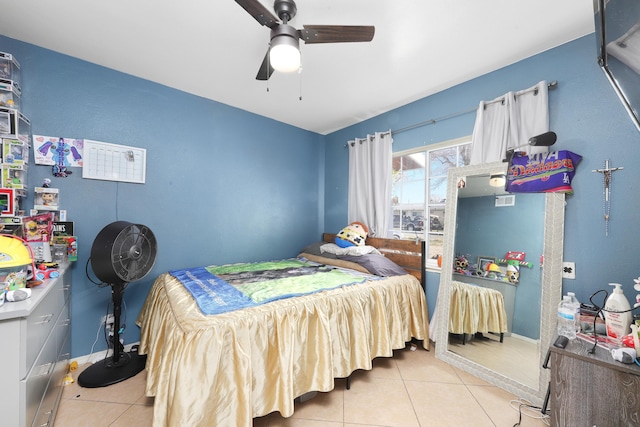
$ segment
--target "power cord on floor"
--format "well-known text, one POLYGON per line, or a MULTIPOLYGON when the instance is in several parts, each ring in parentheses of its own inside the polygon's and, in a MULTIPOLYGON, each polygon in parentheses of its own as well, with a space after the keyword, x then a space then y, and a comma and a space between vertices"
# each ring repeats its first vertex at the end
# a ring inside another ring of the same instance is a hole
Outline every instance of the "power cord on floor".
MULTIPOLYGON (((89 355, 91 363, 93 363, 95 362, 93 352, 94 354, 94 348, 99 338, 99 335, 101 330, 103 326, 102 322, 100 322, 100 325, 97 330, 96 335, 95 341, 93 342, 89 355)), ((109 349, 107 347, 107 355, 105 355, 105 359, 107 357, 109 349)))
POLYGON ((533 405, 533 404, 525 399, 521 398, 516 400, 512 400, 509 402, 512 409, 518 412, 519 416, 518 422, 512 427, 517 427, 521 425, 523 415, 535 419, 539 419, 547 425, 550 425, 549 416, 548 414, 543 414, 540 406, 533 405), (517 407, 513 406, 517 404, 517 407))

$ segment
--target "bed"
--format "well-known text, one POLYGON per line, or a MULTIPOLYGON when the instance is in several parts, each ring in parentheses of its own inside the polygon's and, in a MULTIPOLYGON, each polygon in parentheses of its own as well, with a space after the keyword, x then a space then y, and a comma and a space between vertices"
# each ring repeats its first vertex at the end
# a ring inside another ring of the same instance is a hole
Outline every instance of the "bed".
MULTIPOLYGON (((371 369, 375 357, 391 357, 394 349, 404 348, 413 339, 429 350, 428 318, 423 271, 424 244, 393 239, 368 238, 366 244, 374 247, 408 273, 389 277, 367 277, 367 269, 340 256, 329 258, 330 254, 302 252, 298 258, 307 263, 335 267, 342 273, 357 271, 366 279, 362 282, 273 301, 233 311, 210 315, 202 314, 200 304, 175 272, 163 273, 155 280, 136 322, 141 328, 140 354, 147 354, 147 396, 155 396, 153 426, 177 426, 252 425, 252 419, 276 411, 287 417, 293 415, 295 398, 312 391, 331 391, 337 378, 345 378, 358 369, 371 369)), ((324 233, 322 242, 333 242, 336 235, 324 233)))

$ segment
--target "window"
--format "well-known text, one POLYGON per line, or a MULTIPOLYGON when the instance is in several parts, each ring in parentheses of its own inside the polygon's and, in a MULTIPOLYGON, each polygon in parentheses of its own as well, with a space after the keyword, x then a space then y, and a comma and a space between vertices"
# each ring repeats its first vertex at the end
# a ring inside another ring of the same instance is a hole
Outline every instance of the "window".
POLYGON ((426 241, 426 250, 427 256, 426 267, 437 268, 437 257, 442 255, 445 207, 447 188, 447 176, 449 168, 468 165, 472 137, 463 138, 397 153, 393 157, 392 180, 392 228, 389 236, 401 239, 422 239, 426 241))

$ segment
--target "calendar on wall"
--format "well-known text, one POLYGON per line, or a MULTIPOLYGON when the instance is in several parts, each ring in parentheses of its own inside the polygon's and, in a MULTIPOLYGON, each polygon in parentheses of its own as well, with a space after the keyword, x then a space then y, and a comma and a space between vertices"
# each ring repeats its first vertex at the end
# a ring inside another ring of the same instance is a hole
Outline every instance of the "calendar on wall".
POLYGON ((89 140, 84 139, 84 149, 83 178, 138 183, 145 183, 146 176, 146 149, 89 140))

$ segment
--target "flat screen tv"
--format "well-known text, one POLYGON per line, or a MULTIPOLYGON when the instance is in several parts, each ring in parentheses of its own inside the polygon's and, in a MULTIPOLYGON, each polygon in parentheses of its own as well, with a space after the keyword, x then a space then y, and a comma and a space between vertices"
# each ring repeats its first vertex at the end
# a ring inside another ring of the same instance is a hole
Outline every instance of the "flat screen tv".
POLYGON ((640 132, 640 0, 594 0, 595 31, 597 43, 598 63, 602 68, 635 125, 640 132))

